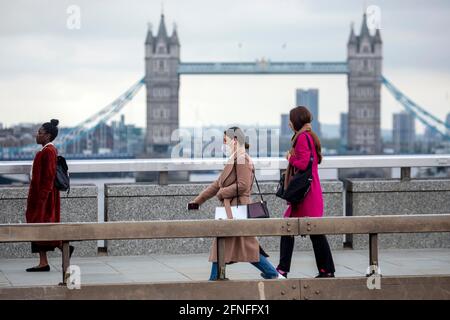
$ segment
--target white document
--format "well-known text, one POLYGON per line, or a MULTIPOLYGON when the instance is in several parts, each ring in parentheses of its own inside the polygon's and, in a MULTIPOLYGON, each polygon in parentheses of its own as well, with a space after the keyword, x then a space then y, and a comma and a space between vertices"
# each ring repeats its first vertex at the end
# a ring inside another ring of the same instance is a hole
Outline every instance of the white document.
MULTIPOLYGON (((237 206, 231 206, 232 216, 233 214, 233 219, 239 220, 240 219, 248 219, 247 214, 247 205, 241 205, 237 206)), ((217 220, 224 219, 224 220, 228 219, 226 212, 225 207, 216 207, 215 212, 215 219, 217 220)))

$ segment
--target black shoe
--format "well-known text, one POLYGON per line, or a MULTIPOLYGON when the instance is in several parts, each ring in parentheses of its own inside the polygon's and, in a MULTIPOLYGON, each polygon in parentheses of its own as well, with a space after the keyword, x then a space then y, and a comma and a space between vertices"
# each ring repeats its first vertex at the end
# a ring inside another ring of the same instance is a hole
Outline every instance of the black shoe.
POLYGON ((74 251, 74 246, 70 245, 69 248, 69 259, 71 257, 74 251))
POLYGON ((278 273, 282 276, 287 279, 288 272, 283 271, 277 267, 276 269, 278 273))
POLYGON ((334 275, 334 273, 318 273, 320 274, 315 277, 316 278, 332 278, 336 277, 334 275))
POLYGON ((47 266, 39 267, 34 267, 26 269, 26 272, 46 272, 50 271, 50 267, 48 264, 47 266))

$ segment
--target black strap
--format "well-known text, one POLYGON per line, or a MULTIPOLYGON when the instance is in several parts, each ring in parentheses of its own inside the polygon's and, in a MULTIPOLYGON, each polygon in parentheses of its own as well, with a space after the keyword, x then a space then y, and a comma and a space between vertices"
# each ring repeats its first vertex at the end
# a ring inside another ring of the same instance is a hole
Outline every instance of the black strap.
POLYGON ((258 181, 256 177, 256 171, 253 165, 253 171, 252 169, 253 175, 252 186, 253 184, 253 180, 256 181, 257 189, 258 189, 258 193, 261 199, 261 202, 264 202, 263 196, 260 189, 258 181))
MULTIPOLYGON (((253 167, 252 174, 253 172, 252 187, 253 185, 253 181, 255 181, 257 186, 259 197, 260 195, 261 201, 262 202, 264 202, 263 196, 260 189, 258 181, 256 177, 256 172, 254 166, 253 167)), ((236 179, 235 181, 236 185, 236 190, 237 206, 239 206, 239 196, 238 181, 237 168, 237 164, 235 160, 234 166, 236 179)))
POLYGON ((236 180, 235 179, 236 187, 236 192, 237 204, 237 208, 239 205, 239 196, 238 185, 237 168, 237 162, 235 159, 234 164, 234 165, 236 180))

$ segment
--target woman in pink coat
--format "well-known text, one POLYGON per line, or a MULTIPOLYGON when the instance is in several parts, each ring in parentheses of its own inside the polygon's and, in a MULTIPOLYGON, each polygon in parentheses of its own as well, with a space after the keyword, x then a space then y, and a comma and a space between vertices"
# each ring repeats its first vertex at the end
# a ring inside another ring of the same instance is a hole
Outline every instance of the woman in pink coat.
MULTIPOLYGON (((289 126, 294 132, 292 139, 292 143, 293 147, 287 155, 288 164, 301 172, 307 169, 311 156, 313 157, 312 168, 312 180, 310 189, 303 201, 296 205, 288 203, 288 207, 284 214, 284 218, 295 217, 310 217, 319 218, 323 216, 323 202, 322 191, 318 171, 318 164, 322 162, 321 146, 319 138, 312 130, 311 126, 312 116, 309 110, 303 106, 298 106, 290 111, 290 119, 289 126)), ((319 273, 318 277, 334 277, 335 268, 330 248, 327 239, 325 235, 310 235, 313 247, 317 266, 319 273)), ((280 274, 286 277, 290 269, 291 261, 294 245, 294 236, 282 236, 280 246, 280 261, 277 269, 280 274)))

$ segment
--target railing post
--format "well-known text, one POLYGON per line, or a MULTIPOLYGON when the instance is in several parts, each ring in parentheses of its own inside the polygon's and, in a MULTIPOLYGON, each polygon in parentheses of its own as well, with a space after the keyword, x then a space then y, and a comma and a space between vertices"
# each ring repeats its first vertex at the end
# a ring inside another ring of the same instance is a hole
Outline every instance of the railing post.
POLYGON ((162 185, 168 185, 168 171, 159 171, 159 184, 162 185))
POLYGON ((66 285, 67 275, 67 270, 70 265, 70 256, 69 241, 63 241, 62 246, 62 276, 63 278, 62 285, 66 285))
MULTIPOLYGON (((353 192, 351 188, 351 182, 349 182, 346 178, 344 181, 343 199, 344 205, 344 216, 353 216, 353 192)), ((344 234, 344 237, 343 248, 348 248, 352 249, 353 247, 353 234, 344 234)))
POLYGON ((409 167, 401 167, 401 180, 410 180, 411 178, 411 168, 409 167))
POLYGON ((218 266, 217 271, 218 272, 217 277, 218 280, 224 280, 226 279, 225 274, 226 267, 225 262, 225 238, 223 237, 218 237, 217 240, 217 262, 218 266))
POLYGON ((369 270, 368 274, 370 275, 376 273, 378 274, 379 267, 378 250, 378 234, 374 233, 370 233, 372 234, 369 234, 369 270))

